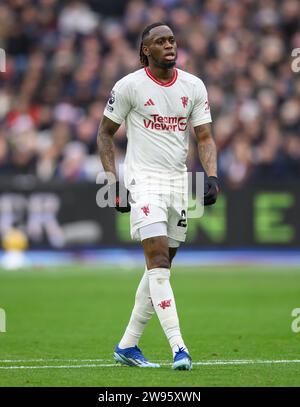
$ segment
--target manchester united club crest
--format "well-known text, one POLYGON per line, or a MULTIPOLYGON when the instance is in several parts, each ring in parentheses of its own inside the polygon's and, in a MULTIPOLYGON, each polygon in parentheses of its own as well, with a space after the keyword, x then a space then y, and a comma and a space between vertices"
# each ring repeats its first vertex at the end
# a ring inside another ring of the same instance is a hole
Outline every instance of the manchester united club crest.
POLYGON ((171 307, 171 299, 167 299, 169 300, 164 300, 159 303, 158 306, 159 306, 163 309, 170 307, 171 307))
POLYGON ((146 205, 143 207, 141 209, 146 216, 148 216, 149 212, 150 213, 149 205, 150 204, 146 205))
POLYGON ((182 96, 181 99, 183 107, 186 108, 186 107, 188 103, 189 98, 185 96, 182 96))

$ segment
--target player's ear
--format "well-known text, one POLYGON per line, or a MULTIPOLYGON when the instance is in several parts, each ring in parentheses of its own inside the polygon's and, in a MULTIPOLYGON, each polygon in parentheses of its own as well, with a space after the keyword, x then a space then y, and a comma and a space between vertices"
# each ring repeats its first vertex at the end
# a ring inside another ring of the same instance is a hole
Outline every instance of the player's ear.
POLYGON ((150 54, 149 47, 145 45, 143 45, 142 48, 143 53, 147 56, 151 55, 150 54))

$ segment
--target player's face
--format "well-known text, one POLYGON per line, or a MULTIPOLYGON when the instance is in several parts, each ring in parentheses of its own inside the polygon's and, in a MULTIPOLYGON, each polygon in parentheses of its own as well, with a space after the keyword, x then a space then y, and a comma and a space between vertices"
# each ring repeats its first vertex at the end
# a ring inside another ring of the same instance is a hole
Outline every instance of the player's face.
POLYGON ((166 69, 171 68, 176 65, 177 53, 177 47, 174 35, 170 28, 167 26, 160 26, 152 29, 149 35, 144 42, 144 48, 143 48, 145 55, 147 55, 149 60, 151 60, 157 67, 166 68, 166 69))

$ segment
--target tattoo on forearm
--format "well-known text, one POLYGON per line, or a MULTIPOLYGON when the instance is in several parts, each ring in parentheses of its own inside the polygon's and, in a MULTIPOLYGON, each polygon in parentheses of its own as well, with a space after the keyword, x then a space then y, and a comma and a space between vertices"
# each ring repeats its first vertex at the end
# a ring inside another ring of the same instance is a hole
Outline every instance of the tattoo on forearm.
POLYGON ((108 173, 116 174, 115 161, 114 150, 114 146, 112 137, 110 135, 101 133, 103 134, 98 134, 98 148, 101 161, 104 169, 106 173, 110 172, 108 173))
POLYGON ((201 161, 203 167, 205 171, 208 175, 216 175, 217 173, 217 157, 216 146, 214 140, 211 138, 206 138, 206 139, 199 143, 198 145, 199 157, 201 161))

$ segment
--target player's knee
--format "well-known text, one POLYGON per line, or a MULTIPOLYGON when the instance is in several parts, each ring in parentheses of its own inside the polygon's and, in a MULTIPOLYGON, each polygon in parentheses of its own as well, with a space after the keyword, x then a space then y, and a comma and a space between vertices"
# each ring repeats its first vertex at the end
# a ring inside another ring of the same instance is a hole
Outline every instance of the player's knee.
POLYGON ((177 248, 169 248, 169 252, 170 264, 171 265, 174 258, 176 254, 177 250, 177 248))
POLYGON ((170 261, 168 253, 164 253, 160 252, 161 253, 153 253, 151 257, 148 260, 150 264, 148 265, 150 266, 149 269, 160 268, 165 268, 169 269, 170 267, 170 261))

